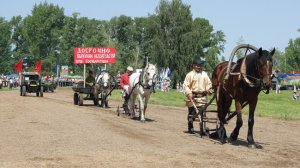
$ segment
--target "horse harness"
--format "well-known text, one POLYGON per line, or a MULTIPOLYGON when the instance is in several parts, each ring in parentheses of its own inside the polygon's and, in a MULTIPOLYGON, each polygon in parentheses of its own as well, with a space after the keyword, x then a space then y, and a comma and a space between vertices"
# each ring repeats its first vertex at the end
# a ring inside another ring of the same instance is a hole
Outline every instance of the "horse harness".
MULTIPOLYGON (((229 75, 239 75, 239 80, 243 80, 248 86, 253 88, 254 87, 258 88, 266 94, 268 94, 270 90, 265 88, 263 84, 262 79, 255 77, 246 73, 246 60, 247 56, 245 56, 241 62, 240 72, 231 72, 234 71, 238 66, 238 64, 234 64, 231 69, 229 75), (264 90, 264 89, 266 89, 266 93, 264 90)), ((259 72, 259 66, 256 59, 255 66, 255 70, 259 72)), ((224 82, 221 85, 222 85, 224 90, 233 98, 233 97, 227 90, 224 86, 224 82)), ((270 74, 265 74, 268 75, 272 75, 270 74)), ((223 82, 224 80, 224 78, 223 77, 223 82)), ((263 75, 262 77, 264 77, 263 75)))
POLYGON ((155 92, 155 88, 154 90, 155 84, 155 82, 153 82, 153 78, 154 80, 156 76, 156 74, 153 75, 153 77, 148 79, 148 80, 152 80, 152 85, 150 85, 146 83, 144 83, 143 79, 144 75, 144 71, 145 73, 144 68, 140 74, 139 78, 139 82, 136 84, 140 84, 144 89, 151 89, 152 86, 154 94, 155 92))
MULTIPOLYGON (((128 95, 130 97, 133 91, 137 86, 138 85, 142 86, 144 89, 151 89, 151 87, 153 88, 153 93, 155 93, 155 88, 154 90, 155 84, 154 86, 155 82, 154 81, 152 86, 149 86, 149 85, 143 83, 144 69, 143 69, 139 76, 139 80, 133 87, 128 95)), ((156 75, 155 73, 151 79, 154 79, 156 75)))

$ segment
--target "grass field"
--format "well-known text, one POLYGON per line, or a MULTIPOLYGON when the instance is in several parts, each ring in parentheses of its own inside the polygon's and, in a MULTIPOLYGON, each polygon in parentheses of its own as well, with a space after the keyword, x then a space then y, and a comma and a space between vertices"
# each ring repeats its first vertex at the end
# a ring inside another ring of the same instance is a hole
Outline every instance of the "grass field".
MULTIPOLYGON (((262 92, 259 96, 258 104, 257 105, 255 115, 257 116, 275 118, 279 119, 292 120, 300 120, 300 99, 296 100, 292 100, 292 90, 284 90, 279 94, 275 94, 275 91, 272 91, 267 95, 262 92)), ((171 92, 165 92, 157 91, 151 95, 150 102, 152 104, 158 104, 168 106, 185 107, 185 96, 181 93, 174 90, 169 91, 171 92)), ((121 90, 114 90, 110 99, 111 101, 115 100, 122 101, 121 94, 121 90)), ((243 113, 246 114, 248 113, 248 105, 243 109, 243 113)), ((11 91, 6 87, 1 89, 0 91, 11 91)), ((58 90, 63 89, 72 89, 69 87, 64 87, 62 88, 58 88, 58 90)), ((210 107, 213 108, 217 107, 210 107)), ((12 89, 15 90, 17 89, 12 89)), ((233 106, 232 109, 233 111, 233 106)))
MULTIPOLYGON (((275 91, 270 91, 270 94, 265 94, 262 92, 260 93, 258 103, 256 109, 255 116, 268 117, 289 120, 300 120, 300 100, 292 100, 292 90, 285 90, 280 92, 282 94, 275 94, 275 91)), ((166 92, 156 91, 156 93, 152 94, 150 100, 150 104, 157 104, 169 106, 184 107, 185 103, 184 101, 185 97, 183 93, 178 92, 174 90, 169 91, 171 92, 166 92)), ((109 100, 117 100, 121 101, 120 90, 114 90, 109 100)), ((248 113, 248 105, 243 109, 243 113, 246 114, 248 113)), ((234 108, 232 105, 232 111, 234 108)), ((210 107, 213 108, 217 107, 210 107)))

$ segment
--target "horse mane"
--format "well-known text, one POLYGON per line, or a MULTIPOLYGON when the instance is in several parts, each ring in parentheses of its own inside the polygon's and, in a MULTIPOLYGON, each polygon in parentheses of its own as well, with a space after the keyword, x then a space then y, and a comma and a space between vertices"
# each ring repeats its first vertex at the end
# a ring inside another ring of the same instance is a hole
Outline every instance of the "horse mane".
POLYGON ((156 71, 156 66, 153 64, 148 64, 147 70, 148 68, 148 70, 152 70, 156 71))

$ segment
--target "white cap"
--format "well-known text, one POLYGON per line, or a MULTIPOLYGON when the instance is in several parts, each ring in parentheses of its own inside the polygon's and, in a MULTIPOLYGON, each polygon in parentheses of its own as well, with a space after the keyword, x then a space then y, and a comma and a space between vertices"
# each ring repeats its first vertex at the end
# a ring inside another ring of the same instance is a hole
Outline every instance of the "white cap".
POLYGON ((127 71, 133 71, 133 68, 130 66, 128 66, 127 69, 127 71))

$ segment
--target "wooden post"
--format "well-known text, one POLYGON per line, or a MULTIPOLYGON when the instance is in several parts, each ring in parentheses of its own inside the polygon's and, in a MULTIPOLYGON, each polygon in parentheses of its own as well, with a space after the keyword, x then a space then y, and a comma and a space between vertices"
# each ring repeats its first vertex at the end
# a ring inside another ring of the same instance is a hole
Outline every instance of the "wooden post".
POLYGON ((85 80, 86 76, 85 78, 86 68, 86 64, 84 64, 83 76, 84 80, 83 78, 84 82, 84 89, 85 87, 85 80))

